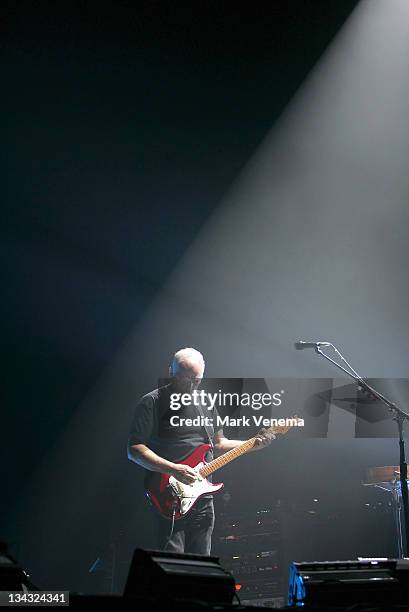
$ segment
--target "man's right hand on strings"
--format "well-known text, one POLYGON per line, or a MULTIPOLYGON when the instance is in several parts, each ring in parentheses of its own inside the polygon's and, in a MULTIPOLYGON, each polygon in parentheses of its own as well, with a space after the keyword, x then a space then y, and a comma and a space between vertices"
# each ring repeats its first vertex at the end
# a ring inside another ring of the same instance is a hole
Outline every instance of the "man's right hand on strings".
POLYGON ((183 464, 174 464, 173 470, 169 473, 173 476, 178 480, 185 484, 192 484, 197 478, 197 474, 194 469, 187 465, 183 464))

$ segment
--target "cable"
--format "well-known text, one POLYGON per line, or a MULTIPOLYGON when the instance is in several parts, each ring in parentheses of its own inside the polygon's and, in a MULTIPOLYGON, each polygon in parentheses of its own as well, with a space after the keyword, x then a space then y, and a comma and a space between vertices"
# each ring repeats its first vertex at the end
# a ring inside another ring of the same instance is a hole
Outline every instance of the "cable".
POLYGON ((172 520, 171 529, 170 533, 167 539, 163 550, 166 550, 171 538, 173 534, 175 521, 176 508, 176 504, 174 504, 172 516, 172 520))

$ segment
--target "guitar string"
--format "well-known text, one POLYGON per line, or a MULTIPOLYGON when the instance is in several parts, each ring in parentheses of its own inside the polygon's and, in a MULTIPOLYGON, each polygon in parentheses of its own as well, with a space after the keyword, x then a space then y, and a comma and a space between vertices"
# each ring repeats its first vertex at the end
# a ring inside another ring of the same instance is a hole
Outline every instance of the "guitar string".
POLYGON ((199 471, 200 475, 206 477, 218 469, 249 450, 253 447, 256 439, 256 436, 255 436, 234 449, 232 449, 221 456, 213 460, 209 463, 202 467, 199 471))

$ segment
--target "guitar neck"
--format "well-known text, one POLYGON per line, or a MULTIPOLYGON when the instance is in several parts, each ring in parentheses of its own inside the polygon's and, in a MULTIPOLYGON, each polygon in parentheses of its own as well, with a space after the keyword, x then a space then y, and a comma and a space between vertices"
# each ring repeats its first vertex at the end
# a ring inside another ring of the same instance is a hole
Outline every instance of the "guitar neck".
POLYGON ((200 469, 199 472, 201 476, 206 477, 213 473, 235 459, 244 454, 248 452, 254 447, 255 443, 256 437, 252 437, 239 446, 225 453, 219 457, 213 460, 200 469))
MULTIPOLYGON (((204 466, 199 471, 201 476, 206 477, 213 473, 228 463, 251 450, 255 445, 258 435, 251 438, 235 448, 225 453, 204 466)), ((299 420, 296 415, 290 419, 295 422, 294 423, 278 426, 272 426, 264 431, 264 435, 270 436, 272 434, 274 439, 277 434, 283 435, 287 433, 291 428, 297 424, 295 421, 299 420)))

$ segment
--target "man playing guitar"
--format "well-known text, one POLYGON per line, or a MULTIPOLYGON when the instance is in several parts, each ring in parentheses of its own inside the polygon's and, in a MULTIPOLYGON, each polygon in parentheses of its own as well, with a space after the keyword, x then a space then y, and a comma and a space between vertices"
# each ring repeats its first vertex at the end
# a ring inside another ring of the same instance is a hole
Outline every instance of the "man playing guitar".
MULTIPOLYGON (((211 549, 211 539, 214 523, 214 512, 213 497, 211 493, 211 477, 202 478, 198 469, 181 462, 201 448, 206 452, 204 459, 207 464, 213 459, 213 447, 218 455, 242 446, 244 441, 227 439, 223 434, 223 430, 217 426, 216 414, 212 414, 214 426, 171 426, 170 421, 172 414, 169 401, 171 393, 192 393, 199 386, 204 374, 205 364, 202 354, 194 348, 185 348, 176 352, 169 370, 171 380, 170 384, 158 388, 143 396, 136 407, 128 442, 128 458, 146 469, 158 483, 156 487, 151 488, 150 498, 160 511, 160 495, 166 494, 172 499, 168 490, 180 488, 188 489, 201 480, 208 487, 194 502, 185 514, 183 510, 176 513, 176 501, 170 509, 167 518, 165 511, 158 513, 158 549, 166 549, 173 552, 185 552, 210 555, 211 549)), ((253 438, 247 452, 261 449, 270 444, 272 438, 261 430, 257 436, 253 438)), ((183 416, 190 419, 201 415, 200 407, 193 404, 183 407, 183 416)))

